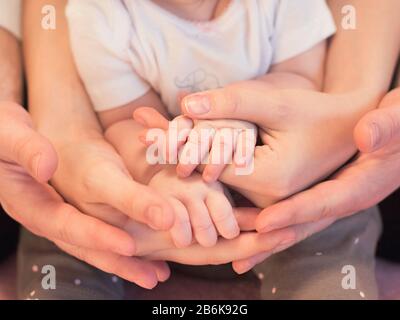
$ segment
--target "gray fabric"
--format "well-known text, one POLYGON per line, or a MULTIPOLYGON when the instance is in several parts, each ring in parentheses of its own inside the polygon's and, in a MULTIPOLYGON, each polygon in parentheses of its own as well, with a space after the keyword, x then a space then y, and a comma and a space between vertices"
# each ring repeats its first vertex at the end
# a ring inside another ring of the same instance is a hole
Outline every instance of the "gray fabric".
POLYGON ((378 208, 375 207, 337 222, 327 229, 311 237, 291 248, 273 256, 262 264, 256 267, 255 271, 264 275, 261 290, 262 299, 374 299, 378 299, 378 293, 375 275, 375 250, 381 231, 381 220, 378 208), (356 282, 356 289, 343 289, 342 280, 347 275, 342 273, 343 266, 351 265, 355 268, 356 282))
POLYGON ((116 278, 111 275, 96 269, 64 253, 52 243, 45 239, 35 236, 24 228, 21 233, 17 257, 17 291, 19 299, 68 300, 76 299, 81 300, 92 300, 96 299, 107 300, 115 300, 124 298, 123 282, 120 280, 114 282, 116 278), (46 290, 42 288, 42 279, 47 274, 42 274, 42 268, 47 265, 54 266, 56 271, 56 290, 46 290))
MULTIPOLYGON (((251 292, 245 294, 252 299, 378 299, 375 277, 375 249, 381 230, 380 214, 376 207, 337 222, 325 230, 311 237, 299 244, 281 253, 274 255, 245 275, 239 276, 234 273, 229 265, 196 267, 171 264, 173 276, 169 282, 160 286, 166 289, 170 288, 185 293, 179 298, 196 299, 200 297, 204 299, 216 297, 209 289, 226 288, 243 290, 248 287, 251 292), (356 289, 342 289, 342 280, 346 275, 341 272, 344 265, 352 265, 356 271, 356 289), (175 283, 185 279, 184 283, 175 283), (189 289, 187 283, 192 283, 189 289)), ((97 270, 78 260, 65 254, 47 240, 39 238, 24 230, 21 237, 18 255, 18 296, 22 299, 122 299, 124 295, 123 282, 110 275, 97 270), (44 265, 54 265, 57 271, 57 290, 43 290, 41 286, 42 275, 39 271, 35 272, 31 269, 35 266, 40 268, 44 265), (79 286, 75 283, 79 279, 79 286)), ((171 298, 170 294, 160 293, 160 288, 150 291, 135 287, 132 291, 137 299, 171 298)), ((239 295, 228 294, 227 297, 244 298, 239 295)))

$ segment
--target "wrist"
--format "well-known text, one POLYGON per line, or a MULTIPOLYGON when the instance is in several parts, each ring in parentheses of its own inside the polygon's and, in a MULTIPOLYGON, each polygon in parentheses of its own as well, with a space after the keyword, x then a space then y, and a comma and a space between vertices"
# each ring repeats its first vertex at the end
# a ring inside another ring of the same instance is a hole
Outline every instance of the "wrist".
POLYGON ((347 122, 349 124, 354 128, 357 122, 368 112, 377 108, 381 100, 385 94, 385 92, 371 92, 364 88, 359 89, 351 91, 344 93, 334 93, 326 92, 335 100, 333 104, 326 105, 328 114, 334 114, 340 119, 347 122), (329 110, 331 108, 334 110, 329 110))
POLYGON ((166 167, 166 165, 159 163, 154 164, 148 160, 147 147, 140 141, 139 136, 143 129, 142 126, 132 119, 116 122, 108 127, 104 134, 107 141, 112 145, 123 160, 125 165, 128 169, 133 179, 138 182, 147 185, 156 174, 166 167))

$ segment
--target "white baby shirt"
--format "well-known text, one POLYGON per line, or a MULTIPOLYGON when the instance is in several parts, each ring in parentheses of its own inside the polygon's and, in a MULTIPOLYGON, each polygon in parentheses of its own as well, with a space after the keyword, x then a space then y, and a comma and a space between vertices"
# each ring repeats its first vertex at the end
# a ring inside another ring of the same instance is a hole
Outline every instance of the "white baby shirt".
POLYGON ((19 38, 20 37, 21 21, 21 15, 20 17, 21 9, 21 0, 0 0, 0 26, 6 29, 19 38))
POLYGON ((185 20, 162 8, 150 0, 69 0, 67 10, 72 48, 79 72, 97 111, 103 111, 124 105, 140 97, 152 87, 159 95, 172 116, 180 114, 179 101, 182 94, 218 88, 234 82, 251 79, 266 73, 272 65, 296 56, 308 50, 334 33, 335 25, 325 0, 232 0, 224 12, 217 18, 209 22, 196 22, 185 20))

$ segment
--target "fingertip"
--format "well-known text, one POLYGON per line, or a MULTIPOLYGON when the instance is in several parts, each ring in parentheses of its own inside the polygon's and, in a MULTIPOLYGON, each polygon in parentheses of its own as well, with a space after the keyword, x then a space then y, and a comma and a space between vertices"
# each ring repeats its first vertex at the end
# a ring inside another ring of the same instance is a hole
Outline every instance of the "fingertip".
POLYGON ((206 248, 210 248, 215 246, 217 243, 218 238, 216 232, 215 230, 212 235, 211 232, 208 235, 196 236, 196 239, 200 245, 206 248))
POLYGON ((116 249, 116 253, 122 255, 122 256, 131 257, 135 255, 137 251, 136 243, 134 239, 131 236, 127 235, 128 238, 124 239, 123 244, 122 244, 116 249))
POLYGON ((55 172, 58 166, 58 158, 57 154, 55 150, 50 143, 45 143, 42 148, 41 152, 33 156, 30 162, 31 172, 36 180, 42 183, 47 183, 51 179, 55 172))
POLYGON ((227 240, 231 240, 237 238, 240 234, 240 230, 238 225, 233 229, 232 230, 232 231, 225 234, 224 238, 229 239, 227 240))
POLYGON ((153 275, 155 276, 151 279, 150 278, 146 279, 143 279, 136 281, 136 284, 145 289, 150 290, 154 289, 158 284, 159 283, 157 277, 157 275, 153 275))
POLYGON ((240 275, 245 273, 249 271, 253 268, 253 265, 247 260, 242 260, 244 261, 234 262, 232 263, 232 267, 235 272, 240 275))
POLYGON ((377 123, 366 121, 360 121, 355 127, 353 136, 357 147, 361 152, 368 153, 372 152, 379 146, 380 140, 380 129, 377 123))
POLYGON ((219 232, 222 237, 228 240, 231 240, 237 237, 240 233, 240 229, 236 219, 232 212, 232 217, 227 220, 226 219, 224 223, 216 223, 217 228, 219 232))
POLYGON ((163 282, 167 281, 170 277, 171 276, 171 272, 169 267, 167 263, 163 262, 156 262, 156 271, 157 277, 159 282, 163 282))
MULTIPOLYGON (((280 226, 285 227, 283 226, 285 219, 284 220, 285 215, 282 211, 278 212, 270 213, 270 208, 267 208, 260 212, 256 219, 255 224, 255 228, 257 232, 262 233, 266 233, 280 228, 280 226)), ((276 209, 276 206, 272 208, 276 209)))
POLYGON ((181 109, 183 114, 188 116, 191 117, 197 117, 206 115, 211 109, 211 103, 210 99, 206 94, 202 93, 194 93, 196 94, 189 95, 183 98, 181 102, 181 109))
POLYGON ((122 276, 121 277, 145 289, 150 290, 154 289, 158 284, 159 283, 158 279, 157 270, 155 266, 150 263, 152 262, 148 262, 139 269, 141 270, 130 270, 130 272, 126 277, 122 276))
POLYGON ((185 165, 181 164, 178 164, 176 168, 176 172, 178 177, 181 178, 186 178, 190 176, 193 170, 192 170, 185 165))
POLYGON ((191 236, 189 237, 184 237, 181 236, 177 237, 173 237, 173 241, 176 248, 181 249, 186 248, 190 246, 192 242, 192 240, 191 236))
POLYGON ((208 170, 207 171, 207 166, 202 175, 204 181, 208 183, 213 183, 217 181, 219 177, 215 175, 208 170))
POLYGON ((144 116, 147 113, 149 108, 147 107, 141 107, 137 109, 133 112, 133 119, 140 124, 146 127, 147 127, 147 123, 144 116))

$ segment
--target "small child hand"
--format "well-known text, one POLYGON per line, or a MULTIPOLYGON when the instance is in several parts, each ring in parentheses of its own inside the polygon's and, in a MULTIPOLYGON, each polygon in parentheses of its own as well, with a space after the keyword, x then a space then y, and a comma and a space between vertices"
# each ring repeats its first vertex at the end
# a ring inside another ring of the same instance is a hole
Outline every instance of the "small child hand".
POLYGON ((175 172, 175 168, 171 167, 159 171, 150 181, 149 186, 158 191, 166 197, 173 208, 175 212, 175 221, 173 226, 170 230, 174 242, 177 247, 186 247, 192 243, 192 233, 199 244, 205 247, 210 247, 216 245, 218 234, 227 239, 232 239, 239 235, 239 227, 233 212, 232 206, 224 192, 222 184, 218 182, 208 184, 204 182, 199 174, 195 173, 183 180, 177 177, 175 172))
POLYGON ((179 116, 171 121, 167 120, 154 109, 146 108, 141 108, 135 111, 135 120, 140 122, 149 128, 142 134, 141 141, 148 145, 154 143, 146 138, 150 128, 157 128, 164 130, 165 144, 162 146, 163 150, 159 150, 165 157, 166 162, 172 164, 178 163, 177 172, 180 177, 187 177, 201 164, 207 164, 203 173, 203 178, 208 182, 216 181, 219 177, 226 165, 233 161, 236 167, 244 170, 252 165, 257 136, 257 127, 253 124, 249 122, 237 120, 198 120, 194 121, 184 116, 179 116))
POLYGON ((177 172, 180 177, 188 177, 196 168, 200 164, 206 164, 205 168, 203 172, 203 179, 208 182, 216 182, 227 164, 234 163, 236 167, 245 168, 251 164, 253 159, 257 136, 257 127, 251 123, 245 121, 233 120, 202 120, 195 121, 193 129, 188 133, 186 142, 181 148, 179 158, 179 163, 177 167, 177 172))

